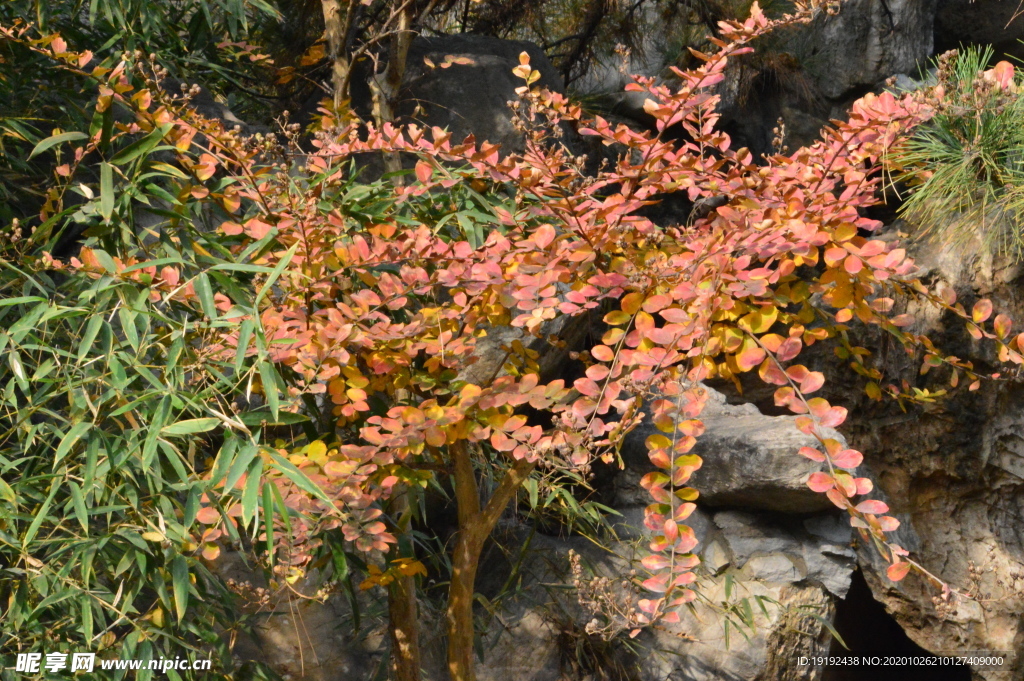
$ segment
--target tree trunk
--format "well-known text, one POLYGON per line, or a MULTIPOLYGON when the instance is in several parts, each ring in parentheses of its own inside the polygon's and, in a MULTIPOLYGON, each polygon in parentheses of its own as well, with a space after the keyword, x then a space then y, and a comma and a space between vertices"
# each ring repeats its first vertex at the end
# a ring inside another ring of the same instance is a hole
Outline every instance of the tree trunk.
POLYGON ((351 66, 346 49, 346 41, 359 0, 344 0, 346 8, 343 16, 341 6, 343 0, 321 0, 330 60, 332 64, 332 81, 334 109, 340 109, 342 102, 346 99, 351 66))
POLYGON ((420 655, 418 637, 418 620, 415 576, 402 576, 390 585, 388 597, 392 664, 392 681, 420 681, 420 655))
MULTIPOLYGON (((389 631, 391 643, 391 655, 392 681, 420 681, 420 658, 416 587, 415 575, 409 576, 400 575, 390 586, 388 591, 389 631)), ((412 515, 407 491, 401 491, 390 500, 390 513, 396 520, 396 533, 399 539, 399 547, 406 547, 407 557, 413 557, 411 550, 411 541, 405 541, 409 536, 412 515)))
POLYGON ((505 509, 524 480, 529 476, 536 464, 522 460, 516 462, 506 473, 485 508, 481 512, 478 486, 470 454, 465 441, 459 441, 450 446, 454 462, 455 488, 459 528, 452 560, 452 571, 447 612, 448 636, 448 665, 451 681, 475 681, 473 654, 474 627, 473 610, 476 571, 484 544, 505 509))

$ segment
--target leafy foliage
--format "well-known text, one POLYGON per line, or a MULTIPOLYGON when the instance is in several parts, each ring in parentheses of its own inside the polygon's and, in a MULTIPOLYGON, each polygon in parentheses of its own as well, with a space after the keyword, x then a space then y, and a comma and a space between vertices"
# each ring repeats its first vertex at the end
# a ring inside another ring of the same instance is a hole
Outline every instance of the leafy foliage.
POLYGON ((1020 260, 1024 254, 1024 102, 1019 95, 1023 80, 1011 64, 1004 61, 987 70, 993 55, 992 48, 973 48, 941 56, 938 62, 939 85, 934 92, 936 113, 908 142, 904 150, 894 155, 892 164, 903 171, 900 177, 913 185, 901 212, 917 226, 920 234, 937 240, 946 246, 960 250, 972 241, 979 241, 986 249, 1020 260))
MULTIPOLYGON (((796 361, 807 346, 829 341, 861 376, 869 396, 882 398, 881 374, 850 338, 855 327, 879 327, 912 353, 924 347, 926 365, 948 365, 977 384, 982 378, 966 361, 946 356, 927 338, 910 332, 910 316, 893 313, 895 295, 940 307, 963 318, 973 336, 994 341, 1004 362, 1023 363, 1024 336, 1011 337, 1009 320, 983 300, 969 314, 946 292, 934 292, 913 278, 913 264, 898 244, 868 236, 881 225, 860 212, 877 202, 881 160, 934 111, 925 95, 866 95, 820 142, 759 164, 717 129, 718 86, 730 60, 749 52, 748 44, 778 27, 812 20, 817 10, 798 3, 795 14, 770 21, 755 3, 746 22, 723 22, 717 50, 691 71, 676 70, 677 90, 640 78, 657 131, 640 132, 586 115, 560 95, 529 89, 540 75, 521 57, 525 152, 502 155, 496 145, 411 126, 360 126, 325 113, 310 153, 301 153, 294 127, 285 138, 243 139, 162 96, 142 62, 95 68, 52 38, 33 44, 10 28, 5 36, 98 81, 100 92, 89 134, 48 137, 36 149, 68 144, 74 162, 55 168, 60 188, 31 242, 48 249, 69 221, 89 221, 89 244, 67 264, 47 254, 33 263, 46 277, 72 276, 104 313, 95 324, 110 347, 83 343, 88 327, 70 340, 48 339, 55 352, 99 354, 83 365, 101 385, 85 399, 45 400, 60 420, 32 429, 51 438, 38 463, 71 436, 114 432, 150 496, 167 477, 174 480, 175 501, 152 500, 172 581, 169 601, 153 586, 161 610, 185 618, 183 569, 200 571, 196 550, 215 560, 223 537, 252 538, 287 583, 315 564, 324 543, 356 551, 368 565, 366 586, 388 586, 393 607, 413 599, 408 587, 423 570, 409 529, 419 490, 431 483, 455 489, 459 528, 450 552, 448 612, 449 670, 458 681, 472 679, 474 579, 485 541, 516 496, 539 497, 538 473, 584 475, 597 459, 615 463, 624 435, 648 416, 662 433, 647 438, 651 467, 641 482, 652 498, 644 517, 650 540, 635 628, 678 620, 678 611, 693 599, 696 535, 685 523, 699 494, 687 483, 702 461, 690 452, 703 430, 704 380, 751 374, 776 387, 775 402, 798 414, 797 426, 820 441, 798 453, 824 465, 807 483, 834 503, 889 562, 893 580, 919 566, 887 535, 899 525, 857 470, 864 456, 826 436, 847 419, 847 409, 815 396, 826 376, 796 361), (527 346, 540 341, 559 347, 564 329, 594 316, 605 326, 565 358, 576 379, 545 374, 527 346), (615 160, 591 174, 559 144, 555 132, 565 123, 617 152, 615 160), (671 194, 718 207, 679 224, 655 225, 643 209, 671 194), (358 162, 380 155, 406 159, 410 170, 367 185, 357 181, 358 162), (140 203, 165 220, 140 244, 130 232, 140 203), (212 453, 214 433, 222 438, 216 458, 200 464, 176 443, 179 436, 212 453), (120 363, 143 392, 122 405, 114 359, 120 363), (494 371, 471 374, 498 337, 505 359, 494 371), (60 197, 73 186, 88 199, 81 208, 65 209, 60 197), (271 446, 265 428, 304 424, 271 446), (128 415, 147 425, 144 437, 126 431, 128 415), (113 104, 132 110, 134 121, 114 121, 113 104), (87 164, 99 165, 98 178, 81 177, 87 164), (257 395, 265 408, 244 414, 257 395)), ((11 407, 47 375, 42 354, 27 371, 22 356, 41 351, 43 338, 15 356, 7 386, 11 407)), ((17 529, 33 542, 48 516, 17 529)), ((57 468, 78 460, 67 456, 90 448, 70 443, 57 468)), ((54 486, 20 494, 44 504, 54 486)), ((885 386, 891 397, 914 399, 895 386, 885 386)), ((18 574, 9 588, 29 589, 18 574)))
MULTIPOLYGON (((206 489, 195 473, 211 444, 211 432, 223 422, 224 398, 236 388, 221 366, 213 366, 201 346, 212 330, 176 301, 174 287, 201 286, 205 273, 180 286, 171 282, 197 265, 178 249, 155 249, 164 265, 161 275, 152 267, 132 269, 135 279, 40 270, 17 264, 17 249, 8 245, 0 266, 6 296, 2 301, 4 362, 0 370, 2 385, 0 472, 0 597, 6 605, 0 617, 0 651, 99 652, 99 656, 148 659, 186 654, 201 659, 215 652, 216 668, 227 674, 234 665, 222 635, 245 626, 231 607, 232 597, 199 557, 200 538, 196 521, 206 489)), ((96 250, 96 265, 114 270, 116 260, 96 250)))

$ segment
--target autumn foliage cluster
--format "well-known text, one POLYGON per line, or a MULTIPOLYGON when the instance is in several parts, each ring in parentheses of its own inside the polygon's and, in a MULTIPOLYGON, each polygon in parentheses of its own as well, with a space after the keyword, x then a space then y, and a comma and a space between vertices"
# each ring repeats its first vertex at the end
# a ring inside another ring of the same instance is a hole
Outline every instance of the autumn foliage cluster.
MULTIPOLYGON (((963 318, 973 336, 997 343, 1002 360, 1020 365, 1024 342, 985 300, 967 312, 947 290, 932 291, 914 277, 914 264, 897 242, 872 237, 882 225, 864 214, 879 198, 882 163, 932 111, 937 93, 866 95, 814 145, 760 160, 718 129, 718 88, 751 41, 782 23, 806 21, 814 9, 772 21, 755 6, 749 19, 722 23, 715 55, 699 55, 703 67, 678 72, 675 88, 639 78, 630 88, 645 93, 656 131, 639 131, 588 116, 563 96, 530 88, 537 75, 525 59, 520 67, 525 152, 507 154, 485 141, 452 139, 444 130, 346 123, 326 113, 310 150, 254 143, 195 116, 137 82, 130 64, 88 73, 101 84, 97 112, 117 102, 135 112, 134 121, 116 124, 113 133, 171 154, 178 170, 171 199, 211 206, 217 243, 235 259, 239 292, 211 284, 211 272, 109 253, 94 244, 66 262, 45 254, 36 266, 131 281, 154 300, 182 304, 206 322, 204 358, 235 367, 240 397, 263 400, 264 425, 320 413, 319 430, 282 444, 264 440, 237 400, 196 424, 195 432, 234 431, 252 447, 241 464, 222 453, 202 474, 207 486, 192 538, 207 559, 216 559, 221 536, 249 528, 288 575, 302 574, 325 533, 336 529, 371 565, 378 584, 414 578, 417 558, 400 536, 408 530, 401 501, 433 476, 453 481, 460 510, 448 607, 449 666, 456 679, 472 678, 472 581, 484 541, 529 478, 544 470, 584 471, 597 460, 617 464, 623 436, 647 418, 662 432, 647 439, 651 466, 641 483, 651 496, 644 518, 649 537, 638 625, 677 621, 679 608, 692 600, 697 539, 686 523, 699 495, 688 483, 702 461, 690 452, 703 431, 704 381, 753 375, 776 388, 775 402, 799 415, 797 426, 820 442, 792 454, 822 463, 807 483, 850 515, 850 523, 890 561, 889 578, 901 580, 916 563, 887 535, 899 525, 857 470, 864 456, 826 435, 847 420, 847 409, 816 396, 827 377, 799 361, 815 343, 832 343, 874 398, 914 399, 899 386, 889 385, 851 332, 858 326, 876 326, 912 352, 924 347, 928 365, 945 365, 974 383, 982 379, 968 362, 944 354, 893 306, 896 298, 937 306, 963 318), (598 332, 594 341, 571 349, 575 374, 545 376, 524 343, 538 337, 558 346, 560 331, 581 320, 598 332), (358 168, 386 155, 400 158, 410 172, 371 184, 379 207, 370 217, 346 210, 358 168), (461 192, 488 198, 487 231, 469 233, 454 221, 424 220, 461 192), (715 209, 682 222, 654 222, 647 207, 676 193, 693 205, 714 201, 715 209), (466 380, 493 336, 509 330, 521 341, 497 348, 506 358, 487 380, 466 380), (584 165, 560 144, 563 130, 583 137, 608 160, 584 165), (495 483, 490 497, 482 499, 477 484, 482 471, 495 483)), ((65 179, 100 153, 107 130, 64 141, 82 142, 56 174, 65 179)), ((90 61, 51 37, 36 46, 76 70, 90 61)), ((19 31, 5 29, 8 40, 27 40, 19 31)), ((116 158, 103 161, 104 174, 118 167, 116 158)))

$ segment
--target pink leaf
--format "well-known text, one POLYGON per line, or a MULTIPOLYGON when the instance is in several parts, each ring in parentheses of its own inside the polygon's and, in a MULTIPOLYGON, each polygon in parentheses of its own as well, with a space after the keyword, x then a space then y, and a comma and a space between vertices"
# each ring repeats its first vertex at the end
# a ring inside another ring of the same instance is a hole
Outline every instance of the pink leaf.
POLYGON ((974 306, 972 310, 972 318, 975 323, 981 323, 988 319, 992 315, 993 307, 991 301, 984 299, 980 299, 974 306))
POLYGON ((779 347, 776 353, 778 360, 783 362, 790 361, 798 355, 802 348, 802 343, 799 338, 795 338, 791 337, 786 339, 779 347))
POLYGON ((811 447, 805 447, 800 448, 798 452, 800 455, 817 462, 825 462, 825 456, 818 450, 811 447))
POLYGON ((863 460, 863 456, 859 451, 851 449, 845 449, 840 451, 831 458, 834 465, 840 468, 849 469, 855 468, 861 464, 863 460))
POLYGON ((892 516, 882 516, 878 518, 880 528, 886 532, 891 532, 896 530, 900 525, 900 521, 892 516))
POLYGON ((867 514, 883 514, 889 511, 889 507, 884 502, 877 500, 868 500, 861 502, 855 507, 857 511, 867 514))
POLYGON ((833 488, 835 484, 834 480, 829 474, 822 472, 815 472, 810 475, 807 482, 808 487, 814 491, 820 493, 825 492, 833 488))
POLYGON ((892 564, 888 567, 886 573, 889 579, 894 582, 901 581, 908 574, 911 567, 910 563, 901 561, 892 564))
POLYGON ((431 179, 433 172, 432 166, 428 162, 422 161, 418 161, 415 167, 415 174, 420 183, 426 183, 431 179))

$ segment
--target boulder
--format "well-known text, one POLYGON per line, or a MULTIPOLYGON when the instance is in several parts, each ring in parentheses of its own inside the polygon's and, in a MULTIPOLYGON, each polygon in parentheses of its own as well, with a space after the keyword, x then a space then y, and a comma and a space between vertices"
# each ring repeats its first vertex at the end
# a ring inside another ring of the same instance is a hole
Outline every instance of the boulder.
MULTIPOLYGON (((812 472, 820 471, 820 465, 796 454, 802 446, 817 446, 817 440, 797 429, 794 416, 766 416, 753 405, 728 405, 721 393, 705 387, 712 395, 700 417, 707 428, 692 451, 703 458, 703 465, 692 477, 691 484, 700 491, 702 504, 706 505, 796 513, 821 511, 833 507, 828 498, 809 489, 805 483, 812 472)), ((642 500, 646 492, 636 487, 640 477, 652 469, 644 442, 648 436, 660 431, 647 419, 626 437, 621 451, 628 465, 619 484, 620 493, 642 500)), ((827 436, 845 442, 838 432, 829 429, 827 436)))
POLYGON ((915 73, 931 55, 933 43, 933 24, 937 0, 845 0, 836 16, 822 16, 807 29, 814 61, 821 66, 815 70, 815 85, 822 94, 831 99, 844 99, 851 93, 862 94, 864 88, 874 88, 887 78, 900 73, 915 73))

